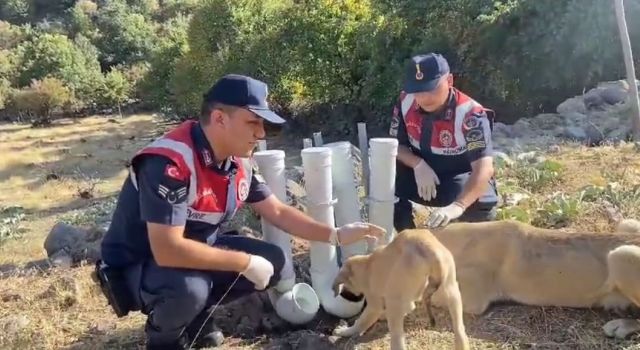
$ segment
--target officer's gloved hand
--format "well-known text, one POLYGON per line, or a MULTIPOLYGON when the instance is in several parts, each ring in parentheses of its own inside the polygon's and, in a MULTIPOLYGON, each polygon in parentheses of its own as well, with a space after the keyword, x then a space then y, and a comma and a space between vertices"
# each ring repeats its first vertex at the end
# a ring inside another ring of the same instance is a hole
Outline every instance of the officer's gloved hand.
POLYGON ((341 226, 332 232, 330 239, 330 243, 337 245, 347 245, 356 242, 361 239, 365 238, 374 241, 382 237, 387 231, 383 228, 373 224, 360 222, 356 222, 341 226))
POLYGON ((249 263, 247 268, 241 274, 245 276, 249 280, 254 283, 255 289, 260 290, 264 290, 268 284, 271 277, 274 273, 274 268, 271 262, 260 256, 256 255, 251 255, 249 263))
POLYGON ((439 179, 431 167, 422 159, 414 168, 414 174, 417 186, 418 195, 425 201, 430 201, 431 199, 436 197, 436 185, 440 183, 439 179))
POLYGON ((427 228, 434 228, 440 226, 446 226, 450 221, 458 218, 464 213, 465 209, 463 206, 456 202, 453 203, 445 207, 439 208, 433 211, 426 223, 427 228))

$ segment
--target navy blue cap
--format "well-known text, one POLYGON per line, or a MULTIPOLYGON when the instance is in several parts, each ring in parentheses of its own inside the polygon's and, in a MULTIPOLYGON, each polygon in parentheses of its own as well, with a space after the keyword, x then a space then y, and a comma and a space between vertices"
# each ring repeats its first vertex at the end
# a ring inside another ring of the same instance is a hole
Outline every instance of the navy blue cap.
POLYGON ((436 53, 430 53, 426 54, 413 56, 406 69, 404 84, 404 91, 407 93, 425 92, 434 90, 442 77, 450 72, 448 61, 441 55, 436 53))
POLYGON ((270 110, 267 102, 268 90, 267 85, 263 82, 247 76, 235 74, 229 74, 224 76, 216 82, 204 96, 205 101, 210 102, 217 102, 238 107, 246 108, 269 122, 276 124, 281 124, 287 122, 282 117, 270 110))

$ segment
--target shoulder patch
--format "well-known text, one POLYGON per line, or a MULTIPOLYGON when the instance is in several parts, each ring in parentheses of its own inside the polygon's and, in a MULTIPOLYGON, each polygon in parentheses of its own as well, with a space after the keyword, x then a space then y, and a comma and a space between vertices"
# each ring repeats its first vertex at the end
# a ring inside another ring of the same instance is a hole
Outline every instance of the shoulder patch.
POLYGON ((168 164, 165 168, 164 174, 169 177, 176 180, 182 181, 186 178, 185 177, 182 173, 178 167, 172 164, 168 164))
POLYGON ((173 204, 181 202, 186 198, 187 194, 187 190, 186 186, 182 186, 174 190, 162 184, 159 184, 158 189, 158 194, 169 203, 173 204))
POLYGON ((462 125, 465 130, 469 130, 477 128, 481 126, 481 122, 480 117, 474 113, 467 115, 464 119, 462 125))

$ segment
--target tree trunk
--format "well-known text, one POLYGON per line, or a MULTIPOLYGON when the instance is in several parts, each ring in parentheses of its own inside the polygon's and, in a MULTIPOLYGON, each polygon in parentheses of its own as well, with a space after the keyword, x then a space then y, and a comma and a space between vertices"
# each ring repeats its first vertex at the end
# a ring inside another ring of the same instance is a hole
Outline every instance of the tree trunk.
POLYGON ((635 141, 640 140, 640 99, 639 99, 632 53, 630 40, 626 22, 623 0, 614 0, 616 14, 623 52, 624 59, 626 70, 627 79, 629 86, 629 102, 631 103, 632 117, 632 125, 633 137, 635 141))

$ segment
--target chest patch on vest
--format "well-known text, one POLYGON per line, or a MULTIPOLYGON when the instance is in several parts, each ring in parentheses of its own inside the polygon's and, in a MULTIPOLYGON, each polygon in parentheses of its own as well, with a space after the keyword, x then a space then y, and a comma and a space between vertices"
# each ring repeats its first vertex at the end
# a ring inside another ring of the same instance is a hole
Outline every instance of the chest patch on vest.
POLYGON ((452 133, 448 130, 445 129, 440 131, 438 136, 440 144, 444 147, 449 147, 451 146, 453 141, 453 137, 452 133))
POLYGON ((448 148, 457 146, 454 136, 454 127, 453 123, 448 121, 438 120, 439 121, 434 121, 432 134, 431 145, 432 147, 443 148, 448 148))
POLYGON ((239 181, 238 188, 238 196, 240 201, 245 201, 248 196, 249 192, 249 185, 248 181, 244 178, 243 178, 239 181))

